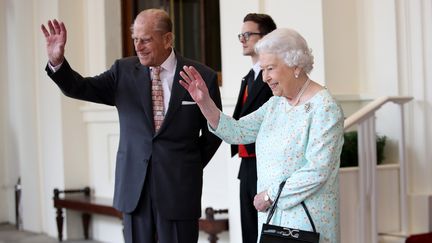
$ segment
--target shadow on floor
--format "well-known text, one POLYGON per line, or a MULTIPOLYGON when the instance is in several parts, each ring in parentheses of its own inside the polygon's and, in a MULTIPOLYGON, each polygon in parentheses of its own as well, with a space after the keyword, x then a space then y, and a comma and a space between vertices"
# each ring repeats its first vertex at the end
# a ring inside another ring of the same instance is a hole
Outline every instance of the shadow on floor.
MULTIPOLYGON (((58 240, 56 238, 50 237, 44 234, 38 234, 24 231, 20 231, 16 229, 14 225, 9 224, 5 223, 0 223, 0 243, 58 243, 58 240)), ((66 240, 65 243, 100 243, 100 242, 89 240, 66 240)))

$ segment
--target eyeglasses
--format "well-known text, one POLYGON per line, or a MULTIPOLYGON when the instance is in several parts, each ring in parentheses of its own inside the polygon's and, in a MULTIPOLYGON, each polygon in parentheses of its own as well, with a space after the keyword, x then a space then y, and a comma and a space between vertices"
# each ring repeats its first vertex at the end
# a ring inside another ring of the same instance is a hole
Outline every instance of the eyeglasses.
POLYGON ((238 38, 241 42, 242 37, 245 41, 248 41, 251 35, 263 35, 262 33, 254 32, 246 32, 238 34, 238 38))

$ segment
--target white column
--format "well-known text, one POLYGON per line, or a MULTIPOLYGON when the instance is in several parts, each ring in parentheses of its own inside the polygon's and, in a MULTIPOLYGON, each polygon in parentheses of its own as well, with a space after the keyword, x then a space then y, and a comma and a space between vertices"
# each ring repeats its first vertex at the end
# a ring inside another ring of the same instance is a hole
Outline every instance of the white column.
POLYGON ((401 76, 400 81, 402 93, 414 96, 414 101, 407 111, 409 116, 408 122, 407 139, 407 143, 410 153, 407 154, 410 164, 410 182, 411 188, 408 188, 408 192, 415 193, 431 193, 432 189, 432 179, 428 175, 432 167, 430 160, 432 153, 429 148, 432 143, 431 133, 426 131, 430 131, 429 124, 431 124, 432 116, 430 112, 430 107, 432 103, 432 97, 430 96, 432 79, 432 72, 430 67, 432 63, 432 33, 431 22, 432 9, 430 1, 417 0, 413 1, 399 0, 397 7, 398 33, 399 43, 398 47, 400 55, 399 62, 401 76))
POLYGON ((399 150, 399 155, 400 163, 399 161, 400 169, 400 186, 399 184, 400 192, 400 230, 403 235, 408 235, 409 231, 409 225, 408 202, 408 197, 407 188, 409 188, 408 176, 408 166, 406 153, 405 132, 405 124, 404 120, 405 116, 403 104, 399 104, 400 106, 400 115, 401 125, 400 129, 399 150))
POLYGON ((20 176, 22 183, 22 195, 23 223, 24 229, 39 232, 42 230, 41 200, 41 188, 38 146, 38 135, 37 122, 35 85, 34 78, 36 73, 35 64, 35 40, 36 36, 32 35, 34 31, 33 20, 34 15, 32 2, 16 1, 5 1, 4 11, 6 34, 2 35, 5 39, 7 48, 4 56, 7 61, 6 65, 7 73, 6 80, 8 87, 7 93, 8 103, 7 126, 8 134, 6 134, 8 147, 6 147, 8 172, 11 172, 9 183, 15 183, 17 177, 20 176))
POLYGON ((414 100, 407 107, 406 111, 407 117, 405 121, 406 126, 407 164, 408 179, 406 189, 410 200, 408 220, 409 230, 412 233, 428 231, 430 222, 428 215, 431 213, 427 206, 423 207, 418 205, 429 205, 427 199, 432 193, 432 180, 430 176, 430 172, 432 168, 430 161, 432 154, 431 146, 432 140, 430 124, 432 123, 432 113, 430 108, 432 105, 432 69, 430 68, 432 65, 432 6, 431 2, 426 0, 398 0, 396 3, 396 18, 397 24, 399 81, 400 90, 401 94, 413 96, 414 100))
MULTIPOLYGON (((5 55, 1 55, 0 58, 0 135, 1 133, 0 139, 0 198, 4 199, 0 201, 0 222, 14 222, 12 217, 13 205, 13 183, 10 179, 9 173, 7 173, 8 165, 8 160, 6 147, 8 143, 7 123, 8 119, 8 102, 7 98, 8 96, 7 89, 8 91, 7 72, 7 60, 5 55)), ((0 1, 0 32, 3 37, 6 37, 6 5, 5 1, 0 1)), ((0 38, 0 53, 6 53, 7 47, 7 43, 5 38, 0 38)), ((16 174, 14 177, 16 180, 16 174)))
POLYGON ((377 243, 378 234, 377 233, 377 214, 376 207, 377 203, 376 184, 376 165, 377 161, 376 154, 376 143, 375 116, 372 116, 360 124, 358 125, 358 150, 359 172, 359 184, 360 190, 359 201, 360 199, 358 215, 359 219, 358 242, 362 242, 377 243))
POLYGON ((58 6, 57 1, 52 1, 44 0, 42 1, 34 1, 33 10, 35 14, 31 27, 34 34, 34 59, 31 66, 35 68, 33 82, 35 83, 34 92, 36 96, 35 105, 34 109, 38 117, 37 128, 38 138, 37 142, 38 154, 38 160, 40 171, 40 188, 39 192, 40 196, 39 202, 41 203, 39 211, 42 215, 40 224, 42 231, 47 233, 52 236, 57 235, 55 220, 55 213, 52 205, 53 187, 64 188, 64 167, 62 139, 61 114, 61 95, 56 86, 48 77, 44 69, 48 59, 47 59, 45 39, 40 29, 41 24, 46 24, 49 19, 58 18, 58 6))

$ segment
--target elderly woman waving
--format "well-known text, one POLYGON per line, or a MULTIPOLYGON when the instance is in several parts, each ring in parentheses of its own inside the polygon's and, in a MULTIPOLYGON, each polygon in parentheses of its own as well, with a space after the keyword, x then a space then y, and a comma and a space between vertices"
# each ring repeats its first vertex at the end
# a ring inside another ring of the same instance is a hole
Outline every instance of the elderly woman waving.
POLYGON ((258 182, 258 192, 255 197, 254 204, 259 213, 259 228, 265 221, 268 209, 275 199, 281 182, 286 181, 282 189, 271 224, 310 231, 312 231, 311 225, 301 203, 305 203, 320 235, 320 242, 339 242, 339 184, 338 171, 343 140, 343 114, 339 105, 324 87, 310 79, 308 75, 313 67, 313 56, 304 38, 297 32, 291 29, 277 29, 262 38, 255 46, 263 73, 263 79, 271 88, 274 96, 258 110, 238 120, 232 118, 222 113, 213 102, 208 93, 207 87, 198 72, 192 67, 184 67, 183 78, 180 82, 197 103, 215 134, 228 143, 233 144, 244 144, 256 142, 256 147, 258 182))

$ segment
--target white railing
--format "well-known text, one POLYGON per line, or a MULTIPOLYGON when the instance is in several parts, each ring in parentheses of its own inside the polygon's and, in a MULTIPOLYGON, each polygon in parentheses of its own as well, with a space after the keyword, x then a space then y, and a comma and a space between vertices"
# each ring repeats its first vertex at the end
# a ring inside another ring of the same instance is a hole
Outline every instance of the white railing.
POLYGON ((376 194, 377 188, 376 181, 376 167, 377 163, 376 150, 376 139, 375 116, 376 111, 383 105, 390 102, 398 104, 400 108, 400 120, 401 122, 399 147, 400 175, 399 181, 400 209, 400 234, 407 234, 409 229, 408 220, 407 191, 408 186, 405 147, 404 113, 404 109, 403 105, 413 99, 412 97, 399 96, 391 97, 381 97, 371 102, 347 118, 344 123, 344 131, 357 124, 358 134, 359 182, 359 218, 358 243, 378 243, 377 218, 377 198, 376 194))

